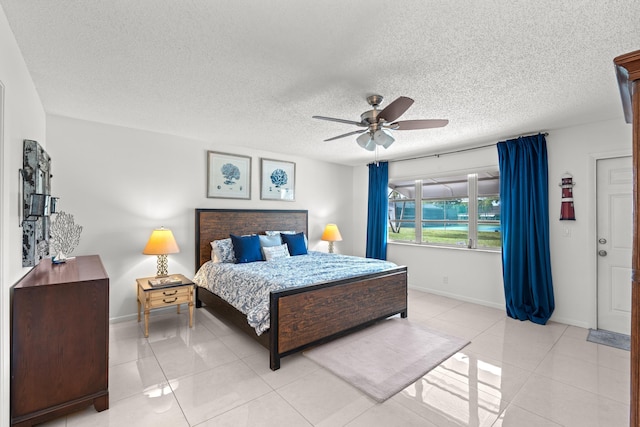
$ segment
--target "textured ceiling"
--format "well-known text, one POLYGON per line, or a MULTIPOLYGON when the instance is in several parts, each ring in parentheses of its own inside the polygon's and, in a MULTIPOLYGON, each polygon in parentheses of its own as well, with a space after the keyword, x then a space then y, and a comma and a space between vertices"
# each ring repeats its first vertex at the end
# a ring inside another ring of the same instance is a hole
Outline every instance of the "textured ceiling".
POLYGON ((375 155, 358 147, 353 136, 329 142, 324 139, 358 129, 354 126, 311 119, 314 114, 359 121, 360 114, 369 109, 365 96, 376 93, 385 96, 383 107, 400 95, 412 97, 416 102, 400 119, 447 118, 451 124, 440 129, 395 132, 396 143, 378 155, 383 159, 403 158, 492 142, 516 135, 623 117, 612 61, 615 56, 640 48, 640 1, 505 0, 447 1, 308 0, 234 1, 181 0, 0 0, 44 105, 48 113, 184 136, 228 145, 228 152, 238 145, 353 165, 369 163, 375 155))

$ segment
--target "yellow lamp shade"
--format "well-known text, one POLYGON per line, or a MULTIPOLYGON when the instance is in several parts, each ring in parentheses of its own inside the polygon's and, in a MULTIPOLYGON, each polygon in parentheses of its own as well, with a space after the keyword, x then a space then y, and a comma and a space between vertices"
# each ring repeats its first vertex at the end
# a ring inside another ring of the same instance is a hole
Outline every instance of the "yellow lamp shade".
POLYGON ((168 265, 167 254, 178 253, 180 250, 171 231, 162 227, 153 231, 142 253, 148 255, 158 255, 157 266, 157 272, 156 277, 164 277, 168 276, 168 265))
POLYGON ((171 230, 162 227, 153 231, 142 253, 149 255, 164 255, 181 252, 172 233, 171 230))
POLYGON ((342 241, 342 237, 338 228, 336 224, 327 224, 322 235, 321 240, 326 241, 333 242, 338 241, 342 241))

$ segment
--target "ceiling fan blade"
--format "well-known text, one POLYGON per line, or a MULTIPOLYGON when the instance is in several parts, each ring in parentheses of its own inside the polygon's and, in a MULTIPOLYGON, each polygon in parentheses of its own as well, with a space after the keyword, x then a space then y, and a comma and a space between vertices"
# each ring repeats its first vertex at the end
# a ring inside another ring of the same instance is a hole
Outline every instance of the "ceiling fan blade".
POLYGON ((350 120, 334 118, 322 116, 312 116, 312 118, 330 121, 348 124, 352 124, 362 127, 368 126, 367 125, 360 122, 358 122, 350 120))
POLYGON ((425 129, 442 127, 446 126, 450 122, 447 120, 428 119, 424 120, 412 120, 400 121, 389 124, 389 128, 395 130, 410 130, 425 129))
POLYGON ((407 97, 401 96, 392 102, 379 113, 378 117, 383 119, 388 122, 393 122, 405 112, 413 104, 414 100, 407 97))
POLYGON ((368 129, 364 129, 366 130, 360 130, 354 131, 344 134, 327 139, 324 140, 325 142, 334 140, 349 136, 363 133, 364 132, 368 131, 368 129))

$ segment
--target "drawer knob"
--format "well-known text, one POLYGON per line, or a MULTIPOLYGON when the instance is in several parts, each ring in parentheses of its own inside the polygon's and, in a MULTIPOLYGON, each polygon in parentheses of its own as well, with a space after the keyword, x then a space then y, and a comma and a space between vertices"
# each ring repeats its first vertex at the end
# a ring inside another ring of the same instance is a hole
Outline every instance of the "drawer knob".
POLYGON ((178 298, 176 297, 171 300, 170 301, 166 299, 163 299, 163 302, 168 304, 177 301, 178 298))
POLYGON ((163 291, 163 295, 167 296, 171 296, 176 294, 179 291, 175 290, 172 292, 163 291))

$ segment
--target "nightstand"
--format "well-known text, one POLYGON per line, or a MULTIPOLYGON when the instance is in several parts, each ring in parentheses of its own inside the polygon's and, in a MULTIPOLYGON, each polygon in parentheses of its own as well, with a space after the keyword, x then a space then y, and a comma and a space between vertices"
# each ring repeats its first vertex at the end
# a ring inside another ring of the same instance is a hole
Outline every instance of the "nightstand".
POLYGON ((193 324, 194 296, 195 286, 191 280, 180 274, 173 274, 168 277, 180 279, 181 283, 179 284, 157 287, 152 286, 148 281, 158 279, 155 277, 137 278, 137 285, 138 317, 138 323, 141 319, 141 308, 144 307, 144 335, 148 338, 148 329, 149 313, 151 309, 176 305, 178 315, 180 312, 180 305, 184 303, 188 305, 189 311, 189 327, 191 328, 193 324))

